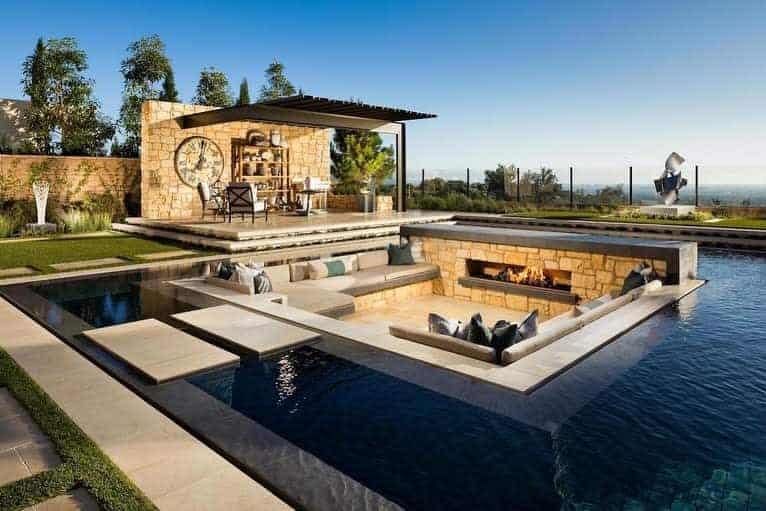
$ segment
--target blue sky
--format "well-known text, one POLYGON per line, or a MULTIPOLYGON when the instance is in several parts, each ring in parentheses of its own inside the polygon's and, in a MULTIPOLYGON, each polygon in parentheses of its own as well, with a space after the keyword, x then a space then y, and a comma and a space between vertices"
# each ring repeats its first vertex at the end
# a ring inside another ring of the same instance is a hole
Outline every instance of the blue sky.
POLYGON ((674 149, 701 166, 718 182, 766 182, 766 62, 766 2, 370 2, 22 2, 4 1, 0 56, 0 97, 20 97, 20 65, 39 37, 75 36, 89 55, 90 73, 105 112, 116 118, 122 86, 119 65, 129 41, 156 32, 165 41, 183 100, 190 100, 201 67, 213 65, 227 73, 234 88, 245 75, 255 96, 267 64, 276 56, 286 64, 289 78, 308 93, 411 108, 438 113, 440 118, 410 123, 408 153, 410 170, 425 167, 429 173, 462 173, 464 168, 483 169, 500 162, 514 162, 527 169, 547 165, 562 169, 574 164, 582 181, 603 182, 623 179, 625 166, 632 164, 646 180, 660 170, 667 154, 674 149))

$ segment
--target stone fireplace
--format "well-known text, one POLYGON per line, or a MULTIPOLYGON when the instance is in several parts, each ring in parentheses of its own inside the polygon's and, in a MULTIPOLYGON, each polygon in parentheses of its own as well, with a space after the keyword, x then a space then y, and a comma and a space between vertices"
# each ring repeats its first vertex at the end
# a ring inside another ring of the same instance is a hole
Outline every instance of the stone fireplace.
POLYGON ((439 224, 402 226, 401 233, 413 242, 421 244, 425 260, 440 267, 440 277, 433 282, 434 293, 469 301, 504 307, 519 311, 538 310, 544 320, 570 310, 574 305, 621 289, 624 278, 640 262, 645 261, 652 265, 667 284, 677 284, 682 280, 696 277, 697 257, 696 244, 661 240, 640 240, 565 233, 535 231, 445 223, 439 224))

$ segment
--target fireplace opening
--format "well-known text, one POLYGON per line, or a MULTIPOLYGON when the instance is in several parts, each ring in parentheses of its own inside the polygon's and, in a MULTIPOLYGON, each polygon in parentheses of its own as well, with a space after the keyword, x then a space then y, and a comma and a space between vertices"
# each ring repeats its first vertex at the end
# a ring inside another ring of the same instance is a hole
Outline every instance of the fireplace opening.
POLYGON ((571 272, 560 270, 544 269, 537 266, 529 266, 495 263, 477 260, 467 260, 468 276, 521 285, 571 292, 571 272))

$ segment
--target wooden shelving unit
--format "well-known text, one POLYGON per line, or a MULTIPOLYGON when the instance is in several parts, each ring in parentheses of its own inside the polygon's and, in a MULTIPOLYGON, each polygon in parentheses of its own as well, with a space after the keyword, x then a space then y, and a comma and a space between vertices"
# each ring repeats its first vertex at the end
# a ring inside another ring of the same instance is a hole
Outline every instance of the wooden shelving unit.
POLYGON ((289 157, 289 149, 285 147, 258 145, 249 145, 245 139, 232 139, 231 146, 232 180, 236 182, 251 182, 255 184, 259 196, 267 195, 274 201, 280 196, 286 204, 293 201, 290 176, 289 157), (268 152, 272 155, 272 159, 266 159, 268 152))

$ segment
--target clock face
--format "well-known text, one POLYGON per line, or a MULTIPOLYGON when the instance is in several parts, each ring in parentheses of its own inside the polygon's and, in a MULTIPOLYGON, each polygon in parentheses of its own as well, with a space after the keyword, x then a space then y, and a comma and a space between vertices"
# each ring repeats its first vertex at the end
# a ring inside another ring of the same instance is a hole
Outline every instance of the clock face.
POLYGON ((186 184, 195 188, 199 182, 213 183, 219 179, 223 171, 224 162, 221 150, 212 140, 204 137, 195 136, 186 139, 177 147, 175 158, 175 168, 181 180, 186 184))

